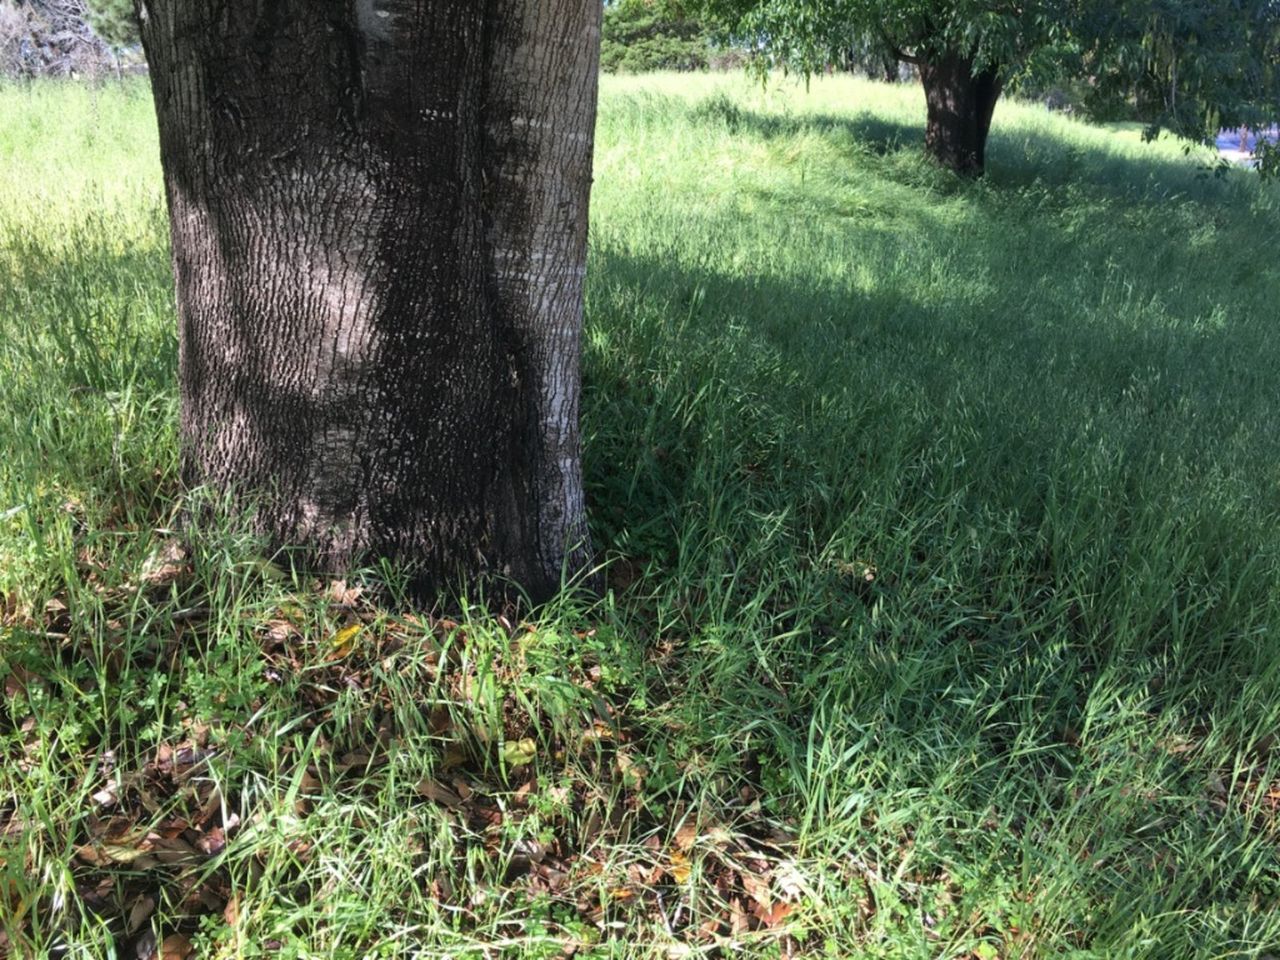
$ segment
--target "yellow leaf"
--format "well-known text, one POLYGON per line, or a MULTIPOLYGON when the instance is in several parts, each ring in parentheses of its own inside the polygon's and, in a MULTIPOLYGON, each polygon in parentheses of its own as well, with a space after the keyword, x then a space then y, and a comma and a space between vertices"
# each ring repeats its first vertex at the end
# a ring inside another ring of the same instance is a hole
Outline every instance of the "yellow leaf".
POLYGON ((332 639, 333 651, 332 657, 340 658, 349 655, 354 648, 356 640, 364 627, 360 624, 353 624, 338 631, 332 639))
POLYGON ((683 854, 677 851, 673 851, 670 855, 670 864, 668 871, 676 882, 683 884, 688 880, 691 874, 691 866, 687 857, 683 854))
POLYGON ((503 757, 508 766, 517 767, 529 764, 535 759, 537 752, 537 744, 532 738, 525 738, 518 741, 506 741, 503 746, 503 757))

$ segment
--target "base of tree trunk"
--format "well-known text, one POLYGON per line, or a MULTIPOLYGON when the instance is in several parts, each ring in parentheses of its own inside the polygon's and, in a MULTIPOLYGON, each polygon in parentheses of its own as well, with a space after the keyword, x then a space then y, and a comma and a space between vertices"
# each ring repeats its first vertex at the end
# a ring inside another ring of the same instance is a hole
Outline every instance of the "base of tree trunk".
POLYGON ((986 68, 975 73, 973 58, 954 54, 948 54, 920 63, 920 74, 927 101, 926 152, 943 166, 963 176, 980 177, 985 171, 985 151, 995 106, 1003 86, 997 67, 986 68))

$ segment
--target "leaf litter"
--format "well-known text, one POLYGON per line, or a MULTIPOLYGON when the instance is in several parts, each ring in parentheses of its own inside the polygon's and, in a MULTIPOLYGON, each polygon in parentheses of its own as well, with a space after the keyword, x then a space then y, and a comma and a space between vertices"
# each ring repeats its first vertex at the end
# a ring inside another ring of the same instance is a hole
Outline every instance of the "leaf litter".
MULTIPOLYGON (((467 723, 439 704, 427 711, 432 735, 439 741, 438 776, 416 785, 420 800, 452 815, 461 848, 480 846, 488 857, 503 860, 502 882, 551 899, 603 940, 625 928, 621 915, 657 917, 679 955, 733 948, 745 938, 778 937, 788 955, 797 947, 787 922, 804 903, 806 892, 788 828, 761 817, 759 805, 730 804, 717 812, 677 805, 664 817, 649 803, 643 745, 619 708, 599 694, 600 667, 587 663, 575 681, 592 702, 578 729, 548 736, 524 705, 506 696, 492 725, 467 723), (504 845, 500 835, 548 804, 557 809, 561 830, 504 845), (544 774, 557 769, 573 775, 554 784, 544 774), (613 792, 614 802, 602 803, 601 790, 613 792)), ((224 725, 217 733, 207 724, 187 720, 183 738, 161 742, 138 765, 118 765, 110 748, 102 752, 70 864, 79 909, 96 915, 116 932, 118 943, 141 958, 186 958, 203 917, 218 917, 234 932, 243 897, 252 893, 223 863, 230 848, 264 826, 260 811, 240 820, 241 797, 224 795, 212 771, 222 757, 257 736, 249 724, 224 725), (152 929, 161 912, 178 930, 152 929)), ((396 668, 396 656, 412 645, 456 702, 480 696, 479 680, 468 666, 466 628, 450 618, 409 615, 397 618, 380 609, 356 586, 336 581, 313 587, 328 614, 320 625, 311 614, 314 596, 278 605, 257 627, 267 683, 306 676, 298 688, 299 731, 318 733, 345 690, 361 690, 374 705, 388 699, 378 672, 396 668), (310 639, 319 628, 329 637, 317 651, 310 639)), ((295 757, 293 816, 306 818, 312 797, 385 766, 398 740, 386 709, 366 743, 320 765, 314 756, 295 757)), ((192 576, 192 560, 175 539, 153 548, 134 583, 109 588, 86 563, 86 580, 121 607, 141 590, 155 596, 184 588, 192 576)), ((47 642, 75 645, 75 613, 64 599, 49 600, 40 625, 47 642)), ((445 876, 422 877, 434 897, 467 915, 470 893, 445 876)), ((197 606, 168 649, 155 650, 154 669, 165 669, 177 651, 204 627, 197 606)), ((511 671, 521 669, 520 638, 536 636, 537 626, 502 617, 498 622, 512 639, 511 671)), ((18 665, 8 665, 4 682, 11 701, 44 682, 18 665)), ((301 863, 311 857, 311 844, 300 835, 288 843, 301 863)), ((1 816, 3 833, 24 829, 14 817, 1 816)), ((566 953, 580 936, 565 927, 566 953)))

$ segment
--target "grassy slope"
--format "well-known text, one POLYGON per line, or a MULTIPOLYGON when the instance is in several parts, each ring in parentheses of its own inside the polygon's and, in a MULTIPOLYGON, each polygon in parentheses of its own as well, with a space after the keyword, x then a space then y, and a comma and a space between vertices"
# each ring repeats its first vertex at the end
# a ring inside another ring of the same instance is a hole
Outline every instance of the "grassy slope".
POLYGON ((1007 104, 999 110, 987 182, 963 185, 920 161, 918 92, 844 80, 760 90, 737 78, 608 79, 599 134, 585 375, 588 480, 598 541, 613 558, 611 595, 590 609, 571 599, 514 632, 478 613, 460 625, 407 617, 277 573, 229 520, 200 529, 180 563, 156 562, 175 512, 173 338, 162 209, 146 93, 0 90, 0 589, 3 593, 0 919, 15 950, 93 956, 179 930, 211 956, 355 956, 503 950, 512 955, 674 956, 736 942, 752 953, 856 956, 1257 956, 1279 944, 1280 657, 1280 461, 1276 244, 1280 194, 1242 173, 1202 179, 1194 157, 1007 104))

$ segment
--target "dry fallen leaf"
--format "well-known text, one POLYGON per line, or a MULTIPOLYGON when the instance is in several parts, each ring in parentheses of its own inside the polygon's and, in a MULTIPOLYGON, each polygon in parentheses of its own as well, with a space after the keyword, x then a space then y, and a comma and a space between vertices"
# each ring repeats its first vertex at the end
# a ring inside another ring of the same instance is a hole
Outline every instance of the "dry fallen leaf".
POLYGON ((126 934, 133 935, 149 918, 156 908, 156 901, 148 895, 135 901, 130 911, 126 924, 126 934))
POLYGON ((758 903, 752 904, 752 911, 765 926, 771 928, 780 924, 796 909, 794 905, 783 902, 779 902, 769 909, 758 903))
POLYGON ((149 586, 166 586, 178 580, 184 574, 187 555, 183 546, 177 539, 168 539, 157 545, 144 563, 141 572, 141 580, 149 586))
POLYGON ((165 938, 160 947, 159 954, 159 960, 185 960, 194 953, 194 947, 186 937, 180 934, 172 934, 165 938))
POLYGON ((454 791, 434 780, 424 780, 417 785, 417 792, 426 798, 450 808, 456 808, 461 806, 463 801, 454 791))
POLYGON ((740 871, 739 875, 742 883, 743 888, 756 904, 762 907, 767 911, 772 909, 772 896, 769 879, 765 877, 761 877, 746 871, 740 871))
POLYGON ((676 832, 674 839, 676 847, 682 852, 687 853, 693 848, 698 836, 698 831, 696 823, 691 820, 686 820, 676 832))
POLYGON ((329 599, 340 606, 347 607, 354 607, 358 602, 362 592, 362 586, 349 587, 346 581, 340 580, 331 581, 326 592, 329 599))
POLYGON ((673 851, 669 856, 670 864, 668 871, 676 882, 682 884, 688 881, 692 871, 691 865, 687 857, 683 854, 677 851, 673 851))
POLYGON ((647 768, 641 764, 637 763, 624 751, 619 751, 616 757, 616 766, 624 781, 627 785, 637 790, 641 788, 645 777, 648 773, 647 768))

